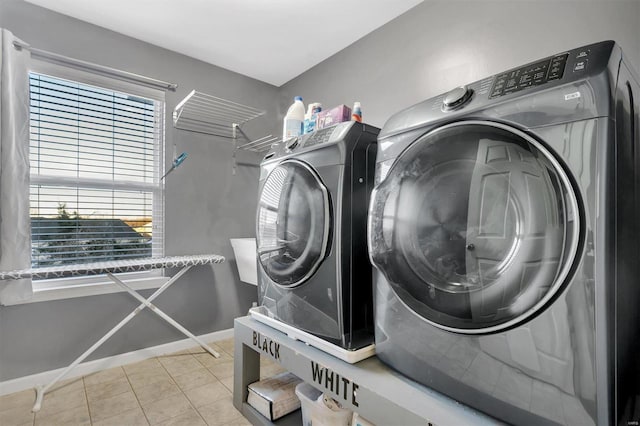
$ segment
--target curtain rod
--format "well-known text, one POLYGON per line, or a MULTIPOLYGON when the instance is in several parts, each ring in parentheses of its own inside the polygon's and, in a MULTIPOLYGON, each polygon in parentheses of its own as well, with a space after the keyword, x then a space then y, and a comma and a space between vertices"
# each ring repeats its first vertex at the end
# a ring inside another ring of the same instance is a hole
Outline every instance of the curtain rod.
POLYGON ((170 83, 163 81, 116 69, 68 57, 54 53, 38 49, 33 48, 29 45, 23 42, 17 41, 13 41, 14 48, 29 50, 34 57, 50 62, 104 75, 126 81, 142 84, 149 87, 158 88, 165 90, 175 91, 178 85, 174 83, 170 83))

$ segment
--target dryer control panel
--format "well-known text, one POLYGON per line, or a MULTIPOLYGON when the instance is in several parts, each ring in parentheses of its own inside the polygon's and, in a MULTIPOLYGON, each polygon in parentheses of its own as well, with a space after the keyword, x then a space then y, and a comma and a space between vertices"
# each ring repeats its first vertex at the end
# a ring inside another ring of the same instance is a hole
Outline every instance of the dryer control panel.
POLYGON ((554 56, 538 62, 531 64, 497 75, 493 84, 489 98, 493 98, 513 93, 529 87, 546 83, 553 80, 561 79, 564 74, 569 53, 566 53, 554 56))
POLYGON ((463 116, 503 117, 507 113, 510 121, 518 118, 524 126, 535 126, 552 123, 548 120, 563 120, 584 118, 608 114, 610 105, 604 96, 597 97, 591 95, 594 90, 606 90, 605 85, 612 80, 607 72, 616 73, 616 67, 621 59, 621 49, 612 41, 605 41, 565 51, 499 73, 454 89, 446 93, 426 100, 394 114, 385 124, 379 136, 379 140, 439 121, 451 121, 463 116), (560 95, 555 96, 551 94, 551 89, 559 88, 560 95), (554 118, 550 118, 550 111, 545 111, 545 107, 552 107, 554 118), (518 101, 518 107, 508 106, 509 101, 518 101), (580 88, 585 85, 596 85, 595 89, 580 88), (562 87, 566 88, 565 94, 562 87), (526 118, 522 114, 528 114, 526 118))

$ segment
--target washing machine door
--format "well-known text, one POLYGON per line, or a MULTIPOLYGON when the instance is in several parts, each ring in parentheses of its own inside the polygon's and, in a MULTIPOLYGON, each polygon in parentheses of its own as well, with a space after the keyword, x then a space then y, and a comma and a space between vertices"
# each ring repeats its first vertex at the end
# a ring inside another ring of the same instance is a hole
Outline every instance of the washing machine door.
POLYGON ((570 181, 557 160, 541 143, 517 129, 493 122, 469 121, 447 125, 424 135, 413 143, 398 157, 374 192, 369 215, 369 246, 371 259, 403 303, 427 321, 441 328, 462 333, 486 333, 506 329, 538 312, 560 290, 570 271, 577 252, 580 230, 578 203, 570 181))
POLYGON ((275 284, 286 287, 294 287, 300 285, 313 275, 327 255, 331 222, 329 193, 319 176, 308 164, 298 160, 285 160, 271 171, 265 181, 259 197, 257 216, 257 247, 259 264, 263 271, 275 284))

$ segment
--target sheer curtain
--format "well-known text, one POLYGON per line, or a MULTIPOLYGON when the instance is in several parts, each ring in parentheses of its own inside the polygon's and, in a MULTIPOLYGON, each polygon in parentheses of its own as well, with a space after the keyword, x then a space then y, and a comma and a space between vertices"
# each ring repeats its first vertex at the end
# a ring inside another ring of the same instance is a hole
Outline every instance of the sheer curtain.
MULTIPOLYGON (((7 29, 0 29, 0 270, 29 269, 31 261, 31 240, 29 208, 29 108, 28 63, 30 56, 28 50, 16 48, 13 43, 17 40, 7 29)), ((0 281, 0 304, 10 304, 29 299, 32 295, 31 280, 14 280, 12 281, 0 281)))

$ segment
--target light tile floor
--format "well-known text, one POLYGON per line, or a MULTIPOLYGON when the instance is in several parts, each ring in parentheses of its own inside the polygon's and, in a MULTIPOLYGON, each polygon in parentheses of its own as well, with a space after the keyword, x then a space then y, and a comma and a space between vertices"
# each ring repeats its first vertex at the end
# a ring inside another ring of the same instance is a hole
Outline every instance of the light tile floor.
MULTIPOLYGON (((31 389, 0 397, 0 426, 83 425, 112 426, 163 425, 196 426, 241 426, 250 424, 232 405, 233 377, 233 339, 214 342, 210 345, 222 355, 217 359, 199 347, 103 371, 90 375, 61 382, 53 390, 46 394, 42 408, 37 414, 31 412, 36 392, 31 389)), ((263 357, 261 361, 261 378, 268 377, 283 371, 281 366, 263 357)))

